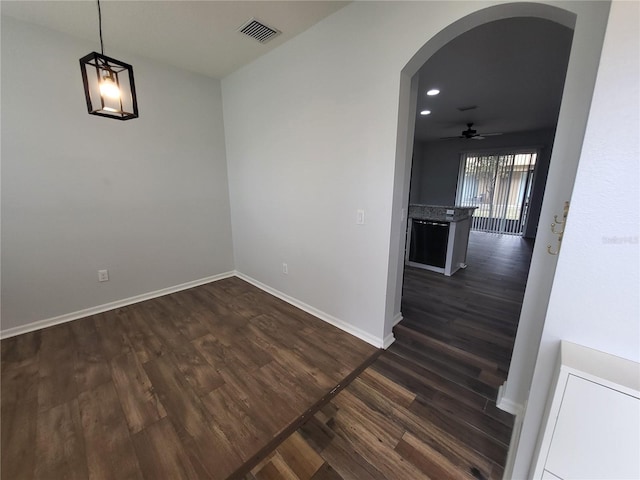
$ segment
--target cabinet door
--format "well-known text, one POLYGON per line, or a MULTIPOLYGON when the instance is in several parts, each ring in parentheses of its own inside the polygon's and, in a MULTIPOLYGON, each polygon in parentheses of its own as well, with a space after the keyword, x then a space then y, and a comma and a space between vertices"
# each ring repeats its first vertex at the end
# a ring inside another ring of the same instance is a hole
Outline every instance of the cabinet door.
POLYGON ((570 374, 568 380, 557 420, 546 463, 545 469, 563 479, 597 480, 614 479, 640 479, 640 399, 570 374))

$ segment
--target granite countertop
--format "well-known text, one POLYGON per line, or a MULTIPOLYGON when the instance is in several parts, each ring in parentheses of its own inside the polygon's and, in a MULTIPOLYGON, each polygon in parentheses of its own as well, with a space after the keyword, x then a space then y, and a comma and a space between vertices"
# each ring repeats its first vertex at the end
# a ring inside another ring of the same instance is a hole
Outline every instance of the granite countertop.
POLYGON ((408 217, 413 218, 426 220, 454 222, 466 219, 472 216, 474 210, 479 207, 444 206, 412 204, 409 207, 408 217))

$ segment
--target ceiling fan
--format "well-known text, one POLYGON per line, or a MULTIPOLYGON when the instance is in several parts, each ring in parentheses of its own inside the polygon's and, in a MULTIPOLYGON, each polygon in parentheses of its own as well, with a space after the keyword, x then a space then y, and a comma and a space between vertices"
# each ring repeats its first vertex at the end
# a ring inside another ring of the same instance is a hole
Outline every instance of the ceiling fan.
POLYGON ((477 130, 472 129, 473 123, 467 123, 467 129, 462 131, 459 136, 443 137, 439 139, 449 139, 460 138, 469 139, 482 140, 488 136, 493 136, 502 135, 502 132, 484 133, 477 133, 477 130))

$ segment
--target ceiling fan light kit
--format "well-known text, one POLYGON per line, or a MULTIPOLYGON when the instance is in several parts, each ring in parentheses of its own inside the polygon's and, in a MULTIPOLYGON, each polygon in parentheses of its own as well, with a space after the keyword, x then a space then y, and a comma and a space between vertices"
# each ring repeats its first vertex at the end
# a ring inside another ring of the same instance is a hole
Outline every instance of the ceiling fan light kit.
POLYGON ((94 115, 123 120, 138 118, 138 107, 132 66, 126 63, 104 55, 104 50, 102 36, 102 23, 100 5, 101 1, 97 0, 99 23, 101 53, 93 52, 79 59, 88 113, 94 115))

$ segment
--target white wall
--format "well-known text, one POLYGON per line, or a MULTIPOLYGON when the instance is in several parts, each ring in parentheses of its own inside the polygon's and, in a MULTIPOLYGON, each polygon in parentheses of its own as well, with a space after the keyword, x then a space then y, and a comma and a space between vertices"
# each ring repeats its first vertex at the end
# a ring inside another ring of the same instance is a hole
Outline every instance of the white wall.
POLYGON ((442 205, 453 205, 455 202, 461 155, 466 152, 480 152, 494 149, 534 147, 540 149, 534 180, 534 187, 529 209, 529 219, 526 226, 525 237, 535 237, 536 231, 548 170, 554 136, 554 129, 514 133, 491 137, 481 141, 458 140, 427 142, 415 142, 420 144, 419 148, 414 148, 414 158, 413 169, 418 178, 412 178, 411 203, 442 205))
MULTIPOLYGON (((458 20, 458 34, 476 25, 465 17, 479 11, 477 18, 497 19, 482 9, 496 3, 482 2, 354 2, 255 62, 222 80, 236 268, 245 274, 342 321, 380 343, 390 335, 393 318, 399 313, 402 259, 388 254, 403 246, 402 189, 393 183, 404 185, 407 169, 396 163, 396 149, 404 148, 397 136, 408 134, 398 129, 399 114, 406 115, 410 108, 404 97, 398 98, 399 86, 411 83, 399 73, 420 56, 416 54, 432 38, 449 41, 438 33, 458 20), (366 209, 366 225, 355 225, 356 209, 366 209), (283 261, 289 265, 289 275, 280 273, 283 261)), ((572 51, 570 73, 573 83, 565 113, 565 145, 559 150, 572 159, 568 167, 558 167, 570 184, 582 138, 580 117, 586 118, 598 52, 599 19, 607 4, 592 2, 552 2, 567 10, 562 21, 571 22, 572 11, 578 13, 578 54, 572 51), (596 59, 584 61, 589 54, 596 59)), ((528 15, 535 9, 522 2, 517 9, 504 9, 504 15, 528 15)), ((552 278, 555 262, 549 269, 552 278)), ((414 71, 428 58, 427 54, 414 71)), ((544 307, 536 319, 543 317, 544 307)), ((429 49, 437 49, 431 41, 429 49)))
POLYGON ((447 24, 489 3, 475 2, 354 2, 260 59, 222 81, 236 269, 349 325, 380 345, 387 334, 384 324, 391 229, 391 213, 396 149, 400 71, 419 48, 447 24), (366 210, 366 225, 355 225, 357 208, 366 210), (289 275, 281 274, 281 263, 288 263, 289 275))
MULTIPOLYGON (((380 343, 389 335, 395 314, 399 313, 402 271, 401 252, 405 221, 402 211, 408 200, 408 170, 410 163, 411 116, 411 77, 430 55, 454 36, 482 22, 510 15, 540 14, 539 4, 521 3, 514 6, 479 2, 354 2, 266 56, 223 80, 224 110, 236 268, 249 276, 341 320, 380 343), (366 225, 355 225, 356 209, 366 208, 366 225), (281 262, 289 263, 289 275, 281 274, 281 262), (455 23, 455 31, 446 28, 455 23)), ((554 147, 552 191, 542 206, 542 219, 561 213, 563 201, 571 196, 573 180, 578 164, 608 10, 608 2, 559 2, 548 2, 564 11, 545 12, 569 27, 574 22, 575 32, 554 147)), ((538 233, 526 303, 510 370, 508 398, 514 405, 523 404, 528 394, 557 258, 546 254, 546 244, 556 238, 546 230, 538 233)), ((520 474, 531 459, 530 432, 525 430, 523 447, 516 457, 520 474)), ((598 263, 600 258, 587 254, 580 259, 598 263)))
POLYGON ((529 467, 528 452, 532 451, 540 424, 560 338, 640 363, 639 253, 638 248, 640 196, 639 192, 640 72, 640 40, 638 24, 640 4, 636 2, 617 1, 612 4, 591 108, 562 249, 558 263, 524 421, 514 478, 524 478, 529 467))
POLYGON ((109 49, 105 53, 133 64, 141 117, 125 122, 87 115, 78 59, 99 47, 94 44, 2 16, 2 332, 16 327, 233 270, 231 231, 220 82, 109 49), (97 282, 97 269, 109 268, 110 282, 97 282))

